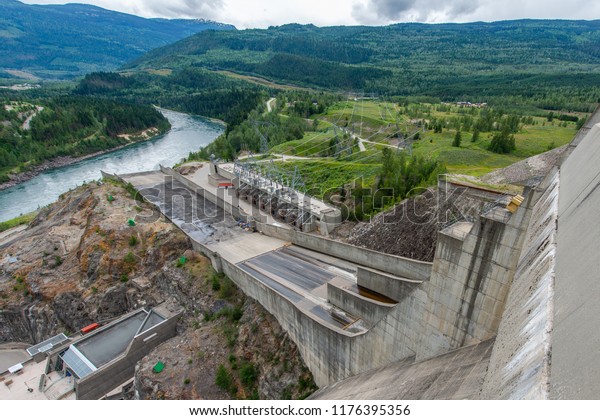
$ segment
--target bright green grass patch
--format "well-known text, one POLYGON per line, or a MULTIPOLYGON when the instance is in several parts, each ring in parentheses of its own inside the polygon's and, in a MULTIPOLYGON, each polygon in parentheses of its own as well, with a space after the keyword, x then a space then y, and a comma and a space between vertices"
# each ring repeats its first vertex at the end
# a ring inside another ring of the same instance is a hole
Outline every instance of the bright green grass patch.
MULTIPOLYGON (((523 159, 542 153, 570 142, 576 133, 576 123, 569 122, 566 127, 562 127, 562 122, 555 120, 553 124, 540 117, 535 117, 536 125, 525 125, 520 132, 515 134, 516 150, 507 155, 493 153, 487 149, 494 133, 480 133, 480 140, 475 143, 471 142, 472 133, 462 132, 462 146, 458 148, 452 146, 455 130, 444 129, 443 133, 421 133, 421 139, 413 143, 413 152, 417 155, 435 159, 445 164, 449 172, 480 176, 499 168, 503 168, 523 159)), ((399 115, 397 106, 390 102, 364 101, 343 101, 330 106, 325 114, 311 117, 319 119, 318 129, 312 132, 307 132, 303 139, 282 144, 273 148, 273 152, 305 157, 330 156, 335 152, 330 147, 330 140, 334 137, 333 124, 343 127, 370 141, 388 143, 397 132, 412 133, 416 128, 409 122, 411 117, 406 114, 399 115)), ((359 153, 356 146, 350 156, 343 156, 337 160, 327 160, 327 166, 353 161, 358 165, 379 165, 382 147, 365 143, 368 151, 359 153)), ((421 106, 414 118, 456 118, 462 115, 471 115, 477 120, 478 110, 466 110, 453 106, 447 112, 438 111, 435 106, 421 106)), ((335 173, 337 169, 332 169, 334 174, 326 177, 336 179, 337 181, 324 181, 325 185, 331 185, 340 180, 335 173)), ((351 173, 347 178, 355 177, 357 173, 351 173)), ((318 176, 309 174, 309 178, 318 176)))
POLYGON ((15 218, 4 222, 0 222, 0 233, 5 231, 21 225, 28 224, 34 219, 38 212, 33 212, 23 215, 19 216, 15 218))
POLYGON ((351 101, 346 101, 334 105, 329 108, 326 114, 321 117, 329 121, 339 125, 354 124, 363 124, 365 129, 377 130, 388 125, 403 121, 405 117, 399 116, 392 103, 368 102, 359 101, 355 102, 351 101))
POLYGON ((539 125, 533 126, 526 126, 519 133, 515 134, 516 145, 516 149, 513 153, 517 157, 525 158, 539 154, 560 146, 567 144, 572 141, 577 132, 574 122, 567 124, 567 127, 553 126, 548 123, 544 126, 539 125))
POLYGON ((306 132, 302 139, 290 141, 276 146, 271 149, 270 152, 276 154, 282 154, 299 156, 303 157, 314 156, 327 156, 334 153, 335 149, 330 147, 330 141, 335 135, 333 130, 325 132, 306 132))
POLYGON ((359 109, 359 113, 365 117, 375 120, 381 121, 385 123, 395 123, 399 117, 397 113, 394 109, 394 105, 390 103, 384 102, 362 102, 363 105, 361 109, 359 109))
POLYGON ((462 146, 459 148, 451 146, 454 137, 454 133, 450 131, 435 134, 431 132, 425 134, 424 139, 417 142, 413 145, 413 152, 417 155, 433 158, 444 163, 450 173, 460 173, 479 176, 487 173, 495 169, 505 167, 517 162, 520 158, 510 155, 503 155, 494 153, 486 150, 487 140, 474 143, 470 143, 471 136, 466 133, 463 136, 462 146), (433 142, 429 142, 430 138, 433 142))
POLYGON ((407 115, 400 115, 394 104, 387 102, 365 101, 347 101, 336 104, 329 108, 327 112, 319 117, 322 121, 326 121, 331 125, 335 124, 341 127, 351 131, 355 134, 367 140, 376 142, 387 143, 396 135, 400 132, 411 133, 415 129, 409 124, 407 115))
POLYGON ((364 185, 370 185, 374 183, 375 179, 381 168, 381 164, 368 164, 345 162, 321 159, 306 161, 297 161, 281 163, 276 163, 277 165, 290 173, 294 171, 294 167, 298 167, 309 194, 315 197, 322 198, 325 193, 334 189, 337 189, 346 184, 351 183, 355 180, 362 177, 364 185))
POLYGON ((350 161, 363 164, 380 164, 381 162, 383 149, 388 148, 385 146, 370 144, 365 144, 365 152, 359 152, 359 146, 354 146, 352 154, 348 156, 343 156, 338 159, 338 161, 343 162, 348 162, 350 161))
POLYGON ((520 160, 542 153, 570 142, 576 133, 575 124, 569 124, 565 127, 548 124, 544 125, 526 126, 519 133, 515 134, 516 144, 516 151, 506 155, 494 153, 487 150, 492 133, 481 133, 479 142, 471 143, 472 133, 462 132, 462 145, 458 148, 452 146, 455 130, 446 130, 441 133, 426 132, 421 139, 413 144, 413 152, 418 155, 434 158, 445 163, 450 173, 460 173, 479 176, 500 168, 508 166, 520 160))

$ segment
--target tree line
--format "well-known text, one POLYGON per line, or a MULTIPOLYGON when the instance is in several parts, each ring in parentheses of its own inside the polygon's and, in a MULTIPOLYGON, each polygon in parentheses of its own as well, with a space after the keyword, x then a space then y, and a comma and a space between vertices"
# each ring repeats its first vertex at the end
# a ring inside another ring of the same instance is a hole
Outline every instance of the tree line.
POLYGON ((164 132, 170 128, 170 124, 158 110, 146 105, 126 104, 107 99, 79 96, 61 96, 41 99, 35 102, 45 109, 31 119, 29 130, 23 126, 23 116, 16 110, 6 110, 7 101, 0 102, 0 182, 8 181, 8 172, 15 170, 26 170, 29 166, 38 164, 46 160, 62 156, 81 156, 126 144, 130 141, 118 135, 123 134, 135 134, 152 127, 164 132))

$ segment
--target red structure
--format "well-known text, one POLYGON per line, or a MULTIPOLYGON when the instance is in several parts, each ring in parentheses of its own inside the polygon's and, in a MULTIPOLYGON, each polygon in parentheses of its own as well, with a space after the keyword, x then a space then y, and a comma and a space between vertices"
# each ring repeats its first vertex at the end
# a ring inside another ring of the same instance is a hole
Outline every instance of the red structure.
POLYGON ((100 327, 101 325, 97 323, 93 323, 85 327, 80 330, 82 334, 86 334, 100 327))

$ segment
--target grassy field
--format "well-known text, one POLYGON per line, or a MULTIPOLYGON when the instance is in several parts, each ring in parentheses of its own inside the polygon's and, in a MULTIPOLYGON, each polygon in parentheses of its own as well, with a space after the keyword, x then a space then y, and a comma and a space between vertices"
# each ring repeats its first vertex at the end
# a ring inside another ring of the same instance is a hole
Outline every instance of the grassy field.
POLYGON ((407 130, 408 120, 406 116, 398 114, 398 110, 396 105, 388 102, 368 101, 345 101, 337 104, 329 109, 326 114, 317 117, 350 131, 362 138, 372 141, 379 142, 386 142, 399 131, 407 130))
POLYGON ((335 135, 333 130, 328 130, 324 132, 307 131, 302 139, 287 142, 272 148, 271 152, 275 154, 282 154, 299 156, 304 157, 315 156, 313 157, 328 156, 334 148, 330 148, 330 141, 335 135))
MULTIPOLYGON (((380 168, 382 150, 386 147, 364 142, 366 150, 361 153, 356 145, 335 159, 331 141, 335 137, 334 124, 369 141, 393 145, 396 139, 389 137, 399 131, 410 134, 418 130, 416 121, 421 119, 428 121, 433 119, 449 121, 473 114, 473 118, 477 118, 478 110, 467 110, 450 105, 412 104, 404 107, 388 102, 347 100, 337 103, 329 108, 326 113, 310 116, 319 121, 316 131, 307 131, 302 139, 281 144, 271 149, 272 153, 316 158, 312 160, 295 161, 277 164, 290 173, 298 168, 308 188, 316 188, 320 191, 350 183, 362 176, 367 184, 374 180, 380 168)), ((564 125, 561 121, 548 122, 546 118, 534 117, 535 124, 522 125, 520 131, 515 134, 516 150, 509 154, 497 154, 487 150, 494 133, 481 133, 478 142, 472 142, 472 132, 462 132, 461 147, 451 146, 456 133, 456 128, 444 128, 440 134, 431 130, 420 133, 420 138, 413 143, 413 153, 418 156, 433 158, 445 164, 449 173, 479 176, 510 165, 518 161, 569 143, 576 134, 576 124, 570 121, 564 125)), ((347 139, 344 148, 352 143, 347 139)))
MULTIPOLYGON (((319 132, 307 132, 303 139, 282 144, 273 148, 273 152, 308 157, 315 156, 327 156, 334 133, 332 129, 324 131, 327 126, 332 128, 334 124, 359 136, 370 141, 394 145, 397 140, 394 135, 399 131, 406 134, 411 134, 418 130, 415 121, 421 119, 428 121, 434 119, 450 121, 469 115, 476 119, 478 110, 463 109, 452 105, 413 104, 403 107, 390 102, 349 100, 340 102, 330 107, 325 114, 310 117, 319 120, 319 132)), ((569 143, 576 133, 576 123, 567 122, 565 128, 560 121, 548 122, 546 118, 534 117, 535 125, 523 125, 520 131, 515 134, 516 150, 510 154, 500 155, 487 150, 493 133, 480 133, 480 140, 475 143, 471 142, 472 133, 463 131, 461 148, 451 146, 457 129, 444 128, 440 134, 429 131, 421 134, 421 138, 413 144, 414 154, 434 158, 444 162, 451 173, 461 173, 469 175, 482 175, 496 169, 510 165, 518 161, 569 143)), ((380 147, 375 153, 372 145, 366 144, 369 158, 360 155, 352 156, 351 160, 365 160, 369 163, 375 163, 380 147)))
POLYGON ((515 134, 516 146, 516 150, 512 155, 522 158, 526 158, 552 149, 569 143, 574 137, 577 131, 575 123, 567 123, 567 127, 562 127, 546 123, 546 125, 525 126, 521 132, 515 134))
POLYGON ((34 219, 38 212, 33 212, 23 215, 19 216, 15 218, 4 222, 0 222, 0 233, 5 231, 21 225, 28 224, 34 219))
POLYGON ((329 191, 338 189, 343 185, 362 177, 365 186, 373 183, 380 169, 380 164, 345 162, 323 159, 315 159, 307 161, 280 162, 274 164, 291 174, 296 166, 301 174, 307 190, 311 195, 320 198, 329 191))
POLYGON ((521 132, 515 134, 516 150, 509 154, 497 154, 487 150, 491 137, 491 133, 484 133, 476 143, 471 143, 472 133, 462 133, 461 147, 453 147, 452 143, 457 130, 445 130, 441 133, 426 132, 420 140, 414 143, 413 150, 415 154, 435 158, 445 163, 449 172, 469 175, 480 176, 499 168, 508 166, 520 160, 542 153, 570 142, 576 133, 575 124, 570 123, 567 127, 561 127, 548 125, 525 126, 521 132))

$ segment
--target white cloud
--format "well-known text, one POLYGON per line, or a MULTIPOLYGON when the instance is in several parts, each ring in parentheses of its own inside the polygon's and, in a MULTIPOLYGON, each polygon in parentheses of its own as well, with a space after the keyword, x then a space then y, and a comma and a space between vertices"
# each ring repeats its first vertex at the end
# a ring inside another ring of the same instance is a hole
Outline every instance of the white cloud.
MULTIPOLYGON (((600 19, 600 2, 585 0, 507 0, 500 1, 496 0, 73 0, 77 2, 93 4, 106 8, 147 17, 188 18, 205 18, 233 24, 240 28, 265 27, 290 23, 313 23, 319 26, 367 24, 372 25, 383 25, 395 22, 417 21, 422 22, 461 22, 482 20, 486 21, 529 18, 578 19, 600 19)), ((46 3, 62 4, 67 0, 22 0, 27 3, 46 3)))
POLYGON ((406 21, 435 22, 433 21, 451 21, 466 15, 472 14, 479 8, 481 0, 456 0, 452 1, 442 0, 362 0, 364 1, 354 3, 352 16, 358 21, 368 24, 378 23, 379 24, 406 21))

